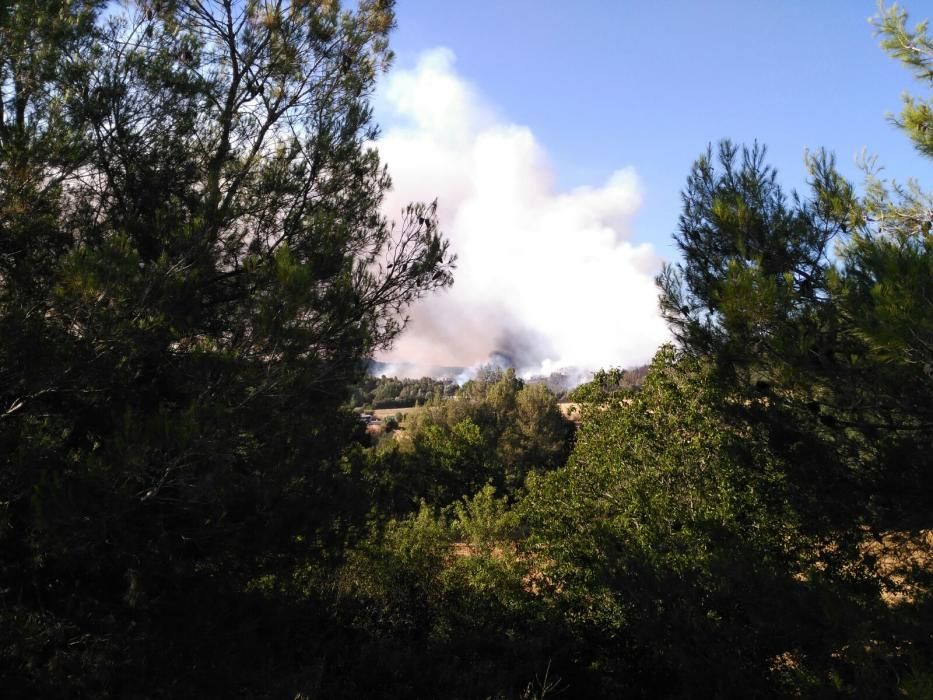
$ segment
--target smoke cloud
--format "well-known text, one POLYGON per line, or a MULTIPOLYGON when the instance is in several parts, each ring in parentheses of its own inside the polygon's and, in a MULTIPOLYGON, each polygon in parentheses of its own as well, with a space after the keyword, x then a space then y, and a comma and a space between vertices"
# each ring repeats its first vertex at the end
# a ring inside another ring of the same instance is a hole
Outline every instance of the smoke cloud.
POLYGON ((393 189, 386 198, 385 213, 394 218, 408 201, 438 199, 441 226, 459 257, 453 289, 418 303, 411 311, 412 321, 391 352, 378 359, 418 366, 472 366, 497 353, 526 374, 546 374, 564 367, 592 370, 609 366, 629 366, 645 363, 669 334, 657 311, 657 291, 653 280, 662 263, 650 245, 632 243, 631 219, 643 200, 635 169, 621 168, 601 184, 556 192, 551 164, 530 129, 499 117, 454 69, 454 54, 443 47, 423 53, 413 69, 392 72, 376 98, 386 128, 377 145, 393 179, 393 189))

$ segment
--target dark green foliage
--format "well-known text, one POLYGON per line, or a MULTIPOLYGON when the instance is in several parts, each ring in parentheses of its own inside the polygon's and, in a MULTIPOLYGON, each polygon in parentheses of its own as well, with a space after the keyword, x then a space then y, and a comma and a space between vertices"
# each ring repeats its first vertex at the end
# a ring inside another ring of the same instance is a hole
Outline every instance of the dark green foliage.
MULTIPOLYGON (((443 649, 448 624, 476 635, 471 650, 489 649, 498 627, 473 625, 474 620, 508 620, 508 610, 521 609, 537 626, 509 629, 518 650, 535 649, 572 693, 581 697, 902 697, 904 692, 923 697, 930 685, 931 649, 930 420, 930 210, 929 198, 914 182, 900 188, 869 177, 867 196, 859 200, 824 152, 810 159, 810 196, 784 195, 759 146, 743 150, 724 142, 714 165, 711 150, 696 163, 688 183, 677 241, 684 258, 661 276, 662 308, 682 348, 661 349, 641 390, 629 390, 620 371, 601 372, 574 397, 588 405, 567 466, 530 475, 511 510, 488 489, 456 510, 452 532, 431 512, 405 522, 442 546, 413 579, 435 578, 437 587, 414 596, 429 603, 416 623, 426 647, 443 649), (474 573, 456 596, 449 576, 466 566, 474 573), (489 566, 520 571, 520 579, 489 575, 489 566), (497 602, 476 605, 491 590, 497 602)), ((515 385, 507 380, 465 387, 458 401, 425 419, 421 464, 437 458, 444 480, 470 472, 483 448, 484 427, 515 410, 515 385), (482 412, 455 408, 477 396, 483 396, 482 412)), ((410 567, 410 548, 393 522, 368 553, 410 567)), ((515 694, 519 679, 479 652, 474 661, 495 687, 515 694)), ((383 584, 370 609, 396 611, 394 620, 410 624, 383 584)), ((905 18, 892 9, 893 25, 882 31, 900 32, 905 18)), ((493 694, 482 684, 466 695, 493 694)), ((476 677, 458 668, 459 677, 473 683, 476 677)), ((915 51, 899 48, 912 66, 915 51)))
MULTIPOLYGON (((688 181, 677 242, 684 257, 661 276, 662 308, 681 347, 662 347, 647 374, 606 370, 574 393, 584 412, 577 440, 547 385, 487 367, 457 392, 452 382, 366 378, 369 359, 402 331, 408 304, 449 282, 453 263, 431 206, 412 205, 396 229, 378 214, 389 177, 368 145, 376 135, 367 99, 389 55, 386 40, 394 20, 390 2, 365 2, 353 13, 327 2, 151 2, 100 21, 101 2, 6 3, 0 10, 0 675, 10 697, 540 697, 560 692, 572 697, 924 697, 933 679, 933 581, 930 574, 933 407, 933 204, 916 183, 886 183, 870 168, 865 197, 857 198, 825 153, 810 159, 811 193, 785 196, 761 149, 724 144, 697 160, 688 181), (427 404, 373 443, 352 406, 427 404)), ((930 83, 925 24, 909 32, 904 12, 892 7, 878 21, 887 49, 930 83)), ((915 99, 898 122, 925 154, 930 110, 915 99)))
POLYGON ((931 659, 929 566, 930 462, 930 292, 929 199, 916 184, 894 188, 896 204, 881 181, 869 179, 869 196, 860 202, 824 153, 810 159, 811 198, 784 195, 759 146, 740 150, 725 141, 714 166, 711 151, 696 163, 688 183, 677 241, 684 260, 661 275, 662 308, 686 354, 680 357, 662 351, 640 393, 621 392, 619 377, 606 372, 578 392, 590 404, 568 466, 531 481, 519 508, 530 532, 527 542, 548 594, 579 642, 560 673, 572 678, 582 667, 592 671, 604 695, 707 697, 806 695, 896 697, 904 687, 922 693, 931 659), (923 563, 910 570, 903 548, 895 555, 902 572, 893 578, 877 543, 911 538, 923 563), (880 593, 902 590, 914 585, 909 600, 883 602, 880 593), (833 240, 839 244, 837 259, 829 254, 833 240))
POLYGON ((596 371, 591 380, 575 388, 568 396, 569 400, 590 405, 604 403, 623 399, 631 393, 641 387, 649 370, 648 366, 643 366, 632 369, 624 370, 618 368, 596 371))
POLYGON ((746 369, 751 362, 770 380, 772 357, 792 352, 803 361, 814 361, 812 355, 821 350, 811 335, 822 331, 826 322, 820 311, 826 295, 829 243, 845 232, 855 205, 850 186, 835 174, 832 158, 824 154, 810 160, 814 196, 807 202, 795 194, 788 199, 777 181, 777 173, 765 163, 765 149, 758 145, 740 149, 726 140, 719 145, 715 163, 711 149, 694 164, 683 198, 684 206, 675 240, 683 256, 683 262, 667 266, 660 277, 662 311, 680 342, 695 351, 710 354, 727 370, 746 369))
MULTIPOLYGON (((817 527, 801 491, 813 485, 774 440, 772 425, 756 416, 771 410, 768 398, 722 386, 715 363, 679 354, 668 348, 658 354, 642 390, 624 402, 609 402, 585 411, 576 445, 567 467, 531 480, 517 510, 529 532, 524 544, 549 605, 559 612, 574 641, 556 673, 586 686, 597 685, 601 696, 670 697, 755 697, 759 696, 861 694, 867 697, 895 697, 898 678, 913 664, 903 645, 927 648, 921 628, 888 609, 879 598, 879 580, 859 542, 863 535, 851 521, 845 524, 851 536, 825 525, 817 527)), ((928 617, 929 611, 917 604, 913 613, 928 617)))
MULTIPOLYGON (((882 46, 891 56, 905 65, 927 89, 933 84, 933 40, 928 34, 928 19, 923 20, 911 30, 908 25, 908 12, 896 4, 886 8, 882 2, 879 14, 872 19, 878 34, 883 37, 882 46)), ((906 95, 900 118, 894 119, 894 123, 905 131, 919 152, 933 158, 933 99, 906 95)))
POLYGON ((446 506, 490 483, 503 493, 514 496, 530 472, 552 469, 563 464, 570 449, 573 427, 561 414, 553 394, 542 384, 524 384, 512 370, 481 373, 479 378, 469 382, 453 397, 444 399, 439 395, 421 411, 407 415, 403 437, 380 445, 369 469, 375 480, 396 495, 389 498, 403 513, 421 498, 435 506, 446 506))
POLYGON ((887 205, 882 201, 856 201, 852 187, 834 172, 832 159, 824 154, 810 160, 813 194, 809 201, 784 196, 759 147, 742 151, 742 165, 737 165, 738 150, 726 142, 719 149, 720 170, 713 169, 709 154, 697 162, 688 184, 678 243, 685 261, 661 274, 662 309, 684 348, 715 359, 723 381, 755 387, 775 408, 762 416, 787 436, 796 432, 809 446, 797 452, 818 481, 835 472, 841 498, 850 497, 852 509, 870 502, 878 508, 871 512, 845 514, 851 523, 863 518, 889 518, 893 507, 892 488, 913 503, 909 511, 922 514, 930 504, 916 502, 916 493, 928 493, 931 386, 928 375, 931 307, 925 300, 932 257, 919 220, 898 231, 897 223, 879 228, 877 216, 887 205), (837 239, 841 265, 830 260, 828 245, 837 239), (832 454, 821 452, 811 438, 827 446, 832 454))
POLYGON ((393 23, 391 3, 365 3, 355 14, 317 3, 152 3, 94 25, 94 4, 61 2, 5 5, 0 14, 0 80, 2 84, 0 199, 0 491, 2 495, 2 674, 11 695, 222 696, 237 692, 276 695, 301 687, 293 674, 310 674, 320 640, 295 641, 322 620, 309 602, 295 606, 255 588, 255 581, 294 568, 294 562, 333 559, 370 508, 363 491, 339 457, 356 429, 356 419, 340 409, 375 349, 387 346, 403 327, 405 306, 422 294, 450 283, 451 258, 437 228, 433 206, 410 206, 396 229, 378 213, 389 179, 368 143, 375 134, 367 101, 380 67, 389 57, 385 42, 393 23))
POLYGON ((543 685, 556 682, 553 675, 545 682, 551 663, 562 654, 565 640, 560 633, 560 623, 526 585, 530 574, 526 561, 514 555, 514 523, 505 500, 496 498, 493 488, 488 486, 471 498, 463 498, 446 516, 436 517, 426 505, 406 518, 390 521, 352 551, 337 580, 338 606, 349 628, 358 631, 360 646, 345 651, 352 665, 367 672, 348 674, 341 686, 327 689, 327 697, 402 697, 501 698, 538 697, 543 685))
POLYGON ((453 397, 443 398, 440 392, 421 410, 407 414, 395 434, 383 436, 371 450, 359 450, 357 457, 360 471, 372 495, 373 513, 379 517, 409 513, 423 499, 435 507, 445 507, 491 483, 503 493, 514 498, 528 472, 551 469, 563 464, 571 446, 573 425, 562 416, 553 396, 544 385, 524 385, 512 371, 503 371, 481 372, 481 377, 468 383, 453 397))
POLYGON ((372 409, 395 408, 408 408, 426 404, 437 397, 448 397, 456 395, 458 387, 452 380, 438 380, 427 377, 416 379, 401 379, 393 377, 378 377, 366 376, 353 390, 351 405, 355 407, 366 407, 372 409))

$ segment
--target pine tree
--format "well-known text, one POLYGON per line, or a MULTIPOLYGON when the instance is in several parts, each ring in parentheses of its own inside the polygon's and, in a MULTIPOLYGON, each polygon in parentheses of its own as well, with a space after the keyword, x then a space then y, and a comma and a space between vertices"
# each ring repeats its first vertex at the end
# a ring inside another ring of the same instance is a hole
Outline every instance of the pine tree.
POLYGON ((259 581, 338 554, 348 528, 369 506, 338 461, 356 423, 339 409, 376 349, 388 346, 404 327, 406 306, 424 294, 450 284, 453 259, 438 229, 434 205, 410 205, 395 226, 379 212, 390 179, 371 144, 377 133, 368 103, 377 76, 392 58, 386 40, 395 22, 391 1, 366 0, 353 12, 329 2, 152 1, 99 17, 103 3, 63 1, 6 4, 0 16, 0 145, 3 157, 0 169, 0 490, 4 493, 1 566, 7 603, 3 613, 5 673, 14 694, 55 694, 55 687, 97 695, 158 694, 176 682, 212 695, 287 678, 257 670, 281 662, 258 652, 282 629, 272 599, 255 596, 259 581))

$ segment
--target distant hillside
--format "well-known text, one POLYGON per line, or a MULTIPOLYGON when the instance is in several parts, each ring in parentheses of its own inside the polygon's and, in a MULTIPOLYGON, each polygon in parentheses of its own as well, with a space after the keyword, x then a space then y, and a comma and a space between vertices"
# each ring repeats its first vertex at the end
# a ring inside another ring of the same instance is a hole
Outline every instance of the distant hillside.
MULTIPOLYGON (((391 363, 371 361, 368 372, 370 379, 362 383, 355 392, 356 405, 367 405, 384 408, 410 406, 425 402, 436 390, 445 395, 451 395, 456 392, 456 387, 476 377, 483 368, 501 370, 497 365, 483 365, 478 367, 430 366, 411 363, 391 363)), ((543 384, 561 400, 577 387, 590 381, 595 377, 593 372, 576 368, 565 368, 547 375, 536 375, 523 379, 528 384, 543 384)), ((617 378, 620 387, 634 388, 641 385, 647 372, 648 365, 625 369, 617 378)))
POLYGON ((455 378, 466 372, 468 368, 452 366, 436 366, 405 362, 395 363, 390 363, 371 360, 368 371, 370 375, 377 377, 381 376, 414 379, 425 377, 430 377, 436 379, 455 378))

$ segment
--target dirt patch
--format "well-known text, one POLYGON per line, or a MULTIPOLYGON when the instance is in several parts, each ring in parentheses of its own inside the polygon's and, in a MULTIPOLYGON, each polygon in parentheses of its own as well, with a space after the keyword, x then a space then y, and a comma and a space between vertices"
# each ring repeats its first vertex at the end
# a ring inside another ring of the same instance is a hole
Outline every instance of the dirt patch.
POLYGON ((561 402, 557 405, 564 417, 575 422, 579 422, 581 418, 581 404, 574 402, 561 402))
POLYGON ((864 542, 861 547, 863 554, 871 556, 875 559, 875 571, 887 581, 881 597, 890 605, 913 602, 918 595, 929 593, 928 584, 933 572, 933 530, 922 530, 914 533, 894 531, 882 534, 880 538, 873 538, 864 542))
POLYGON ((387 418, 396 416, 396 414, 402 414, 403 416, 420 412, 425 409, 419 405, 418 407, 398 408, 376 409, 371 412, 373 416, 381 420, 383 420, 387 418))

